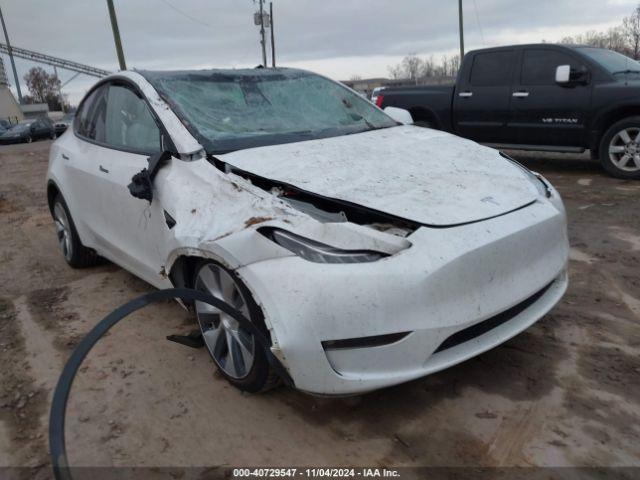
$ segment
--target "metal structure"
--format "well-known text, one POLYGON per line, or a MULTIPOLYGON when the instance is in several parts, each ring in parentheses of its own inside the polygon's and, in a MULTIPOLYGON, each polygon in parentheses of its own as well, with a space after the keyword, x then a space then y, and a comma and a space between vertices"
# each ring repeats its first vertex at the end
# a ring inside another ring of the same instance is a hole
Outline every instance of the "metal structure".
POLYGON ((262 64, 266 69, 267 65, 266 43, 265 38, 265 15, 263 5, 265 0, 259 0, 260 27, 261 44, 262 54, 262 64))
POLYGON ((9 84, 5 68, 4 61, 1 57, 0 60, 0 87, 3 86, 8 86, 9 84))
MULTIPOLYGON (((17 47, 13 46, 10 49, 11 49, 13 56, 33 61, 50 65, 72 71, 100 78, 110 74, 111 72, 75 62, 17 47)), ((9 50, 6 44, 0 43, 0 52, 3 53, 9 54, 9 50)))

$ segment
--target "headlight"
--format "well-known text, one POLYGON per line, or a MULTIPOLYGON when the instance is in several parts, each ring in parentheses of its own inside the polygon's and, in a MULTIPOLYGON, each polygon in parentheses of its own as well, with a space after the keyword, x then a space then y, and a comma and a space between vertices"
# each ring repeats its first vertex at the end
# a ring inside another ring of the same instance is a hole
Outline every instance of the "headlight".
POLYGON ((499 152, 501 156, 519 167, 525 172, 540 194, 546 198, 555 206, 557 210, 564 214, 566 213, 564 205, 559 193, 541 174, 530 170, 503 152, 499 152))
POLYGON ((305 238, 282 229, 272 228, 261 228, 257 230, 263 235, 282 247, 292 252, 305 260, 317 263, 358 263, 373 262, 389 256, 388 254, 369 250, 346 250, 340 249, 309 239, 305 238))
POLYGON ((552 193, 552 188, 550 188, 550 184, 539 174, 530 170, 520 163, 508 155, 501 151, 500 150, 500 155, 504 158, 517 166, 522 169, 536 188, 541 195, 547 198, 550 198, 552 193))

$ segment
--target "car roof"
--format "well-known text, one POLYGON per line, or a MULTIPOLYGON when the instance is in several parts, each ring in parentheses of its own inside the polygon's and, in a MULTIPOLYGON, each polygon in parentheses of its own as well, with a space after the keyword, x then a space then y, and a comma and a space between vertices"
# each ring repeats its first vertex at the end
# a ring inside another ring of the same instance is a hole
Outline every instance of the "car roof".
POLYGON ((584 48, 588 47, 593 48, 600 48, 598 47, 591 47, 587 45, 573 44, 544 43, 543 43, 532 43, 528 44, 518 44, 494 47, 487 48, 474 50, 467 53, 478 53, 491 51, 495 51, 516 49, 533 48, 550 47, 571 50, 578 48, 584 48))

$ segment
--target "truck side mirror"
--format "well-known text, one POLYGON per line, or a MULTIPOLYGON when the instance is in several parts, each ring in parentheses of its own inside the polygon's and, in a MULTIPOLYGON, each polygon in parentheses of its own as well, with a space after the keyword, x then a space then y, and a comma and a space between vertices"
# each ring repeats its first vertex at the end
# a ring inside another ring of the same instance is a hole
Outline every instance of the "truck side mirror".
POLYGON ((384 112, 397 122, 406 125, 412 125, 414 122, 412 116, 410 112, 404 109, 389 106, 384 109, 384 112))
POLYGON ((571 69, 570 65, 561 65, 556 68, 555 81, 559 84, 565 84, 565 85, 569 83, 571 78, 571 69))

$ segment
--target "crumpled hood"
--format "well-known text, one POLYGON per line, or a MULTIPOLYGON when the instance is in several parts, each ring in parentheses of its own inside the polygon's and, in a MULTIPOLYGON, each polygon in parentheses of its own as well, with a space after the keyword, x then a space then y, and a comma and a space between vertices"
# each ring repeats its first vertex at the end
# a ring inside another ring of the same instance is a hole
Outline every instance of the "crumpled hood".
POLYGON ((500 156, 497 151, 447 133, 413 126, 403 126, 351 135, 243 150, 219 156, 222 161, 245 171, 327 197, 343 200, 427 225, 438 226, 456 225, 480 220, 500 215, 527 205, 538 197, 538 191, 520 168, 500 156))

